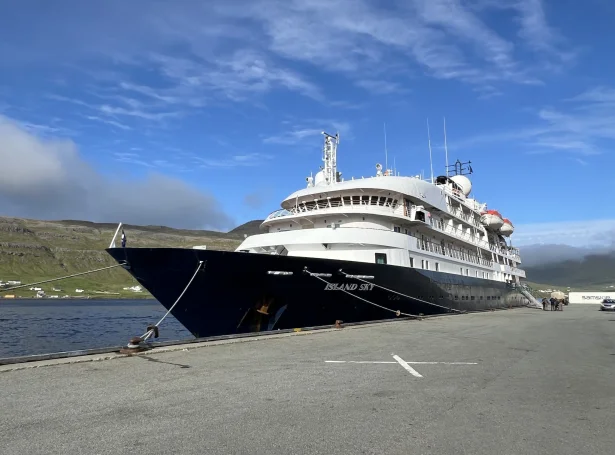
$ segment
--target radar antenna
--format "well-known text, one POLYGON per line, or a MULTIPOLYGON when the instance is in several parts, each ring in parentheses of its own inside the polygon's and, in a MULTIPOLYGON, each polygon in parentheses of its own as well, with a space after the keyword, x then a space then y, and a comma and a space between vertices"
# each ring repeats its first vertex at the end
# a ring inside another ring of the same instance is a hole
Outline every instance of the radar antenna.
POLYGON ((468 175, 473 173, 473 170, 471 166, 471 161, 463 162, 463 163, 458 159, 454 164, 446 166, 447 175, 468 175))

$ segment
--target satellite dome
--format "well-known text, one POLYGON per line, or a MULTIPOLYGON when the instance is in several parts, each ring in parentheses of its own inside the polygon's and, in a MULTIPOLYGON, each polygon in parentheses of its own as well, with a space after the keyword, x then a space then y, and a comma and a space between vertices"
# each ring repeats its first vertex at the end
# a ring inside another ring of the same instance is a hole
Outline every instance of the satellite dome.
POLYGON ((456 175, 452 177, 451 176, 451 180, 455 182, 461 189, 461 190, 465 196, 468 196, 471 192, 472 188, 472 184, 471 182, 466 176, 462 175, 456 175))

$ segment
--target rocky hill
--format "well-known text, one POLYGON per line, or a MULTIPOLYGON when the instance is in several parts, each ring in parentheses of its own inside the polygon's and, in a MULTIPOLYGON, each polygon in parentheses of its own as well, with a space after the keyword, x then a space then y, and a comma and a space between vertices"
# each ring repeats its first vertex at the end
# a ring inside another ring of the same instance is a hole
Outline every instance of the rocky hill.
MULTIPOLYGON (((58 221, 45 221, 0 217, 0 281, 18 280, 25 284, 103 267, 115 264, 111 257, 105 252, 117 228, 116 224, 72 220, 58 221)), ((123 225, 129 246, 146 247, 191 247, 197 245, 207 245, 209 249, 234 250, 241 242, 245 235, 256 233, 248 222, 241 231, 227 233, 211 231, 187 230, 174 229, 162 226, 143 226, 123 225)), ((118 293, 121 297, 132 296, 137 297, 150 296, 145 292, 137 294, 122 288, 138 285, 121 267, 56 283, 41 286, 47 294, 76 295, 75 288, 85 289, 83 295, 118 297, 117 294, 99 294, 94 291, 118 293), (52 291, 53 287, 62 289, 62 293, 52 291)), ((35 292, 28 289, 22 289, 10 293, 21 297, 34 296, 35 292)), ((119 245, 119 236, 115 243, 119 245)), ((0 296, 9 293, 3 291, 0 296)))

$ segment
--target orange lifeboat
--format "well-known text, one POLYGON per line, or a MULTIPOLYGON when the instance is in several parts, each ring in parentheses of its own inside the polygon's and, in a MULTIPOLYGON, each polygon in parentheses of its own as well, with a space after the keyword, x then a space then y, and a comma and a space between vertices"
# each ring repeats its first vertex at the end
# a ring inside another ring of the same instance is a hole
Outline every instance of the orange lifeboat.
POLYGON ((486 229, 494 231, 498 231, 504 225, 504 221, 502 215, 498 211, 494 210, 488 210, 481 213, 480 221, 484 225, 486 229))
POLYGON ((514 231, 514 227, 509 219, 505 218, 503 220, 503 225, 500 227, 499 232, 502 235, 507 237, 511 235, 514 231))

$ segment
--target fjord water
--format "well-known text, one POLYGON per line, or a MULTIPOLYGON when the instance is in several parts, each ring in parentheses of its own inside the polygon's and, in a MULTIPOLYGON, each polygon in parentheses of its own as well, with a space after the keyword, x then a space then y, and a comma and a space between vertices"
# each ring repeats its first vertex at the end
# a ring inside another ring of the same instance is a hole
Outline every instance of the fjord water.
MULTIPOLYGON (((1 299, 0 304, 0 358, 106 347, 123 346, 134 336, 141 336, 146 330, 147 325, 156 323, 166 312, 165 308, 155 300, 107 300, 99 299, 77 300, 65 299, 9 300, 1 299)), ((160 326, 160 336, 156 341, 182 340, 192 338, 191 334, 170 314, 160 326)))

